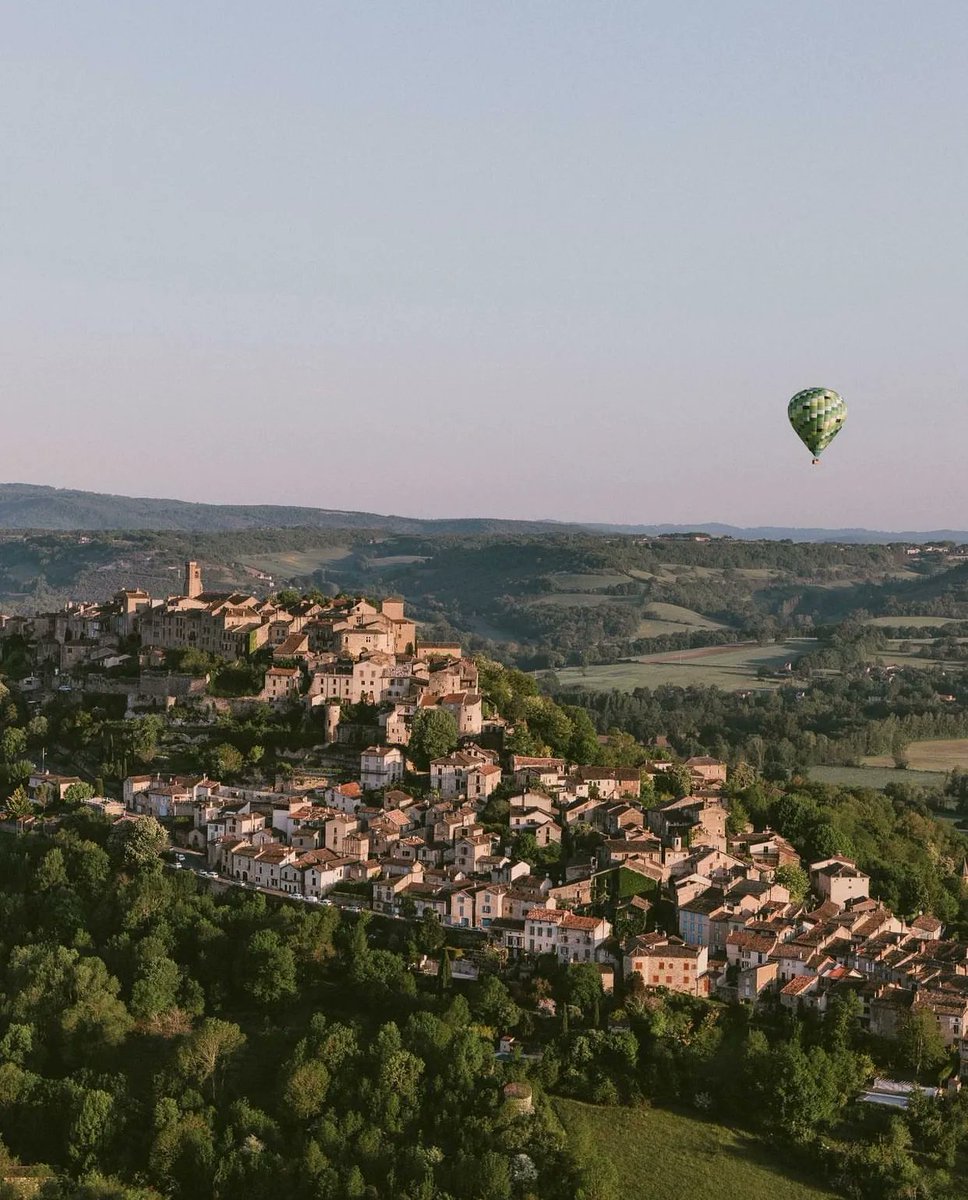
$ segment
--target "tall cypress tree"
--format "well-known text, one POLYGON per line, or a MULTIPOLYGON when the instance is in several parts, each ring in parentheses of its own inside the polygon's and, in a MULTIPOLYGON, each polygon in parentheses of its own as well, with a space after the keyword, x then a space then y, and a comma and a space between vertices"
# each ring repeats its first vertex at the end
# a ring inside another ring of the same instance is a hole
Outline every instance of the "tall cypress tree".
POLYGON ((447 948, 442 948, 440 961, 438 969, 437 984, 437 991, 439 996, 443 996, 450 991, 452 979, 452 972, 450 952, 447 948))

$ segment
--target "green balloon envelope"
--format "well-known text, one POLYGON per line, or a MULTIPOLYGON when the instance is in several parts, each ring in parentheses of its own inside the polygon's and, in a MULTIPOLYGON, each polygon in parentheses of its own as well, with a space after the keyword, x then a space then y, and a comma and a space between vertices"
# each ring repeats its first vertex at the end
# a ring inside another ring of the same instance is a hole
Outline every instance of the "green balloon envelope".
POLYGON ((790 401, 788 407, 788 418, 794 430, 815 458, 830 444, 845 422, 847 410, 846 403, 838 393, 829 389, 814 387, 798 392, 790 401))

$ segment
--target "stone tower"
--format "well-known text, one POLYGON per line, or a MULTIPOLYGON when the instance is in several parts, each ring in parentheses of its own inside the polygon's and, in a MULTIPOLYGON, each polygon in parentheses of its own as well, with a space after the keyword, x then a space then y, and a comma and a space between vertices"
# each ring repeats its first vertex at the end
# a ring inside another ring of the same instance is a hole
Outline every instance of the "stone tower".
POLYGON ((184 595, 190 598, 194 598, 200 595, 203 590, 201 571, 199 565, 196 561, 190 561, 185 564, 185 582, 184 595))

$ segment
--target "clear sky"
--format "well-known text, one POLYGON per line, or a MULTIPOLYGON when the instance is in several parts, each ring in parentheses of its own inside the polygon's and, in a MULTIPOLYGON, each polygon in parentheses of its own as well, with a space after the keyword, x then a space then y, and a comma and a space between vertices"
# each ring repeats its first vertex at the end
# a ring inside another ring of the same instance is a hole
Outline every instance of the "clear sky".
POLYGON ((0 4, 0 479, 221 502, 280 502, 414 514, 924 529, 968 525, 968 16, 963 0, 793 0, 382 2, 147 0, 137 3, 3 0, 0 4), (838 389, 851 406, 846 428, 816 470, 785 422, 788 397, 814 383, 838 389))

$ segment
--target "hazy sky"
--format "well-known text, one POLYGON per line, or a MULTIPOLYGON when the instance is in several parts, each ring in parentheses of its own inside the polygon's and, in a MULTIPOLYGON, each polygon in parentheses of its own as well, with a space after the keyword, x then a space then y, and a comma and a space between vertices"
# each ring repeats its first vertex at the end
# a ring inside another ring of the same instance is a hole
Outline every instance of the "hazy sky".
POLYGON ((964 0, 695 1, 312 2, 0 2, 0 479, 221 502, 281 502, 415 514, 915 528, 968 525, 968 20, 964 0), (814 383, 838 389, 851 406, 846 428, 816 470, 785 422, 788 396, 814 383))

